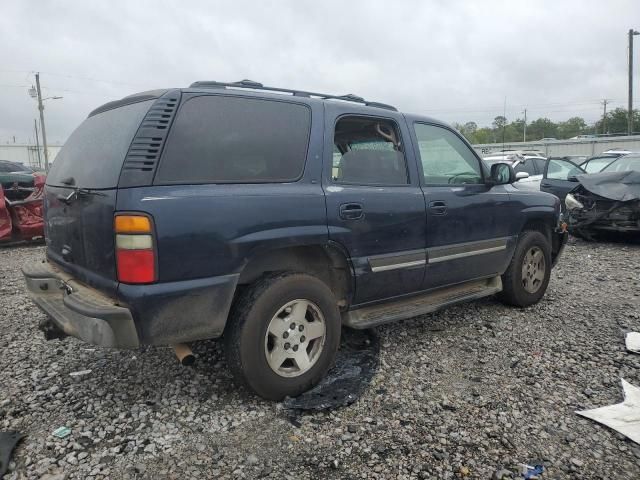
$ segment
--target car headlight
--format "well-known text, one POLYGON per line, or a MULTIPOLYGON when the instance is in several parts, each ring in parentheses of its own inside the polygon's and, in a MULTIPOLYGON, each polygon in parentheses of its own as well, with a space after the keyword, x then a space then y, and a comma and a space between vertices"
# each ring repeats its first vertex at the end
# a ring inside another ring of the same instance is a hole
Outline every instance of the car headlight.
POLYGON ((584 208, 584 205, 576 199, 573 195, 569 193, 566 197, 565 199, 565 203, 567 210, 582 209, 584 208))

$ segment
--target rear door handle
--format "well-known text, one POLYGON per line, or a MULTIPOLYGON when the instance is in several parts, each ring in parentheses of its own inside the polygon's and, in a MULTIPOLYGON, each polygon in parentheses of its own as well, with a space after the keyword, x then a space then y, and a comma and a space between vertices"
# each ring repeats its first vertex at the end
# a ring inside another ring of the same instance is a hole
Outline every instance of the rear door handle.
POLYGON ((339 210, 339 214, 342 219, 347 220, 355 220, 363 218, 364 214, 363 205, 359 203, 346 203, 340 205, 339 210))
POLYGON ((447 206, 445 202, 443 201, 433 201, 429 203, 429 208, 431 212, 435 215, 445 215, 447 212, 447 206))

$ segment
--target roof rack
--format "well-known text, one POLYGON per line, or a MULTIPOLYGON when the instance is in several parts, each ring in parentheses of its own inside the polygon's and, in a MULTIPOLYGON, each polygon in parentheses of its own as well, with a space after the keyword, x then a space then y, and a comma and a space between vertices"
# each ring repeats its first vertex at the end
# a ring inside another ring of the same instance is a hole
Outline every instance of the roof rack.
POLYGON ((265 86, 261 83, 246 79, 236 82, 229 83, 213 81, 197 81, 191 84, 189 88, 224 88, 228 87, 235 88, 244 88, 256 90, 262 90, 266 91, 288 93, 294 96, 305 97, 314 97, 322 99, 327 99, 354 102, 368 106, 397 111, 397 109, 393 106, 382 103, 368 101, 361 97, 351 94, 343 95, 339 96, 312 92, 289 89, 272 87, 265 86))

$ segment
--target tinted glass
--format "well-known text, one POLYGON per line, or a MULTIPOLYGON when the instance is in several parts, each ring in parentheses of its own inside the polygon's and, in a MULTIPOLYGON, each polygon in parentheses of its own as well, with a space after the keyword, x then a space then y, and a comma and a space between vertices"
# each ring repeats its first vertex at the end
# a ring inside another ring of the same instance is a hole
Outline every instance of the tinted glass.
POLYGON ((430 184, 475 184, 482 183, 481 167, 477 158, 469 147, 455 134, 446 128, 431 125, 415 123, 414 127, 418 142, 420 158, 422 164, 425 183, 430 184))
POLYGON ((521 162, 513 168, 516 173, 522 172, 526 172, 531 176, 536 174, 535 168, 532 160, 525 160, 524 162, 521 162))
POLYGON ((608 172, 618 172, 634 170, 640 171, 640 156, 627 156, 619 158, 602 170, 608 172))
POLYGON ((408 181, 405 158, 400 145, 398 131, 394 122, 383 119, 352 117, 344 117, 337 122, 334 134, 334 167, 332 171, 332 179, 337 183, 368 185, 406 185, 408 181))
POLYGON ((574 164, 565 160, 553 159, 549 161, 547 173, 547 179, 564 180, 568 180, 570 177, 582 174, 585 172, 574 164))
POLYGON ((537 171, 537 174, 541 175, 545 172, 544 171, 546 164, 546 160, 544 159, 538 158, 537 158, 530 160, 533 161, 537 171))
POLYGON ((225 96, 200 96, 188 100, 182 105, 172 128, 155 180, 155 184, 189 183, 261 183, 294 181, 302 175, 306 157, 310 129, 311 115, 310 109, 304 105, 285 102, 225 96))
POLYGON ((58 154, 47 178, 47 184, 62 186, 62 180, 70 179, 74 180, 73 186, 84 188, 113 188, 117 186, 118 181, 123 162, 133 138, 144 116, 153 102, 149 100, 106 111, 88 118, 74 131, 58 154))

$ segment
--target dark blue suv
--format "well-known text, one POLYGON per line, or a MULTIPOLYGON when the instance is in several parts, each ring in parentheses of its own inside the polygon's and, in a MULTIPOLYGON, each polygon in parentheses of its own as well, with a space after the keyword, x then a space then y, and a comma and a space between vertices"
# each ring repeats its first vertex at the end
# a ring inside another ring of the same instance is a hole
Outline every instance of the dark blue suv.
POLYGON ((254 81, 234 83, 196 82, 188 88, 145 92, 106 104, 92 112, 66 142, 46 180, 46 261, 22 269, 32 298, 49 316, 40 326, 49 338, 70 335, 106 347, 134 348, 142 344, 173 345, 178 353, 190 352, 186 342, 223 337, 229 365, 239 381, 269 400, 297 395, 315 385, 330 367, 340 342, 341 327, 365 328, 430 312, 448 305, 495 294, 520 308, 538 302, 545 292, 552 269, 568 237, 561 224, 559 200, 547 193, 516 191, 512 167, 499 163, 488 169, 465 140, 449 126, 427 117, 399 113, 395 108, 352 95, 340 96, 265 87, 254 81))

